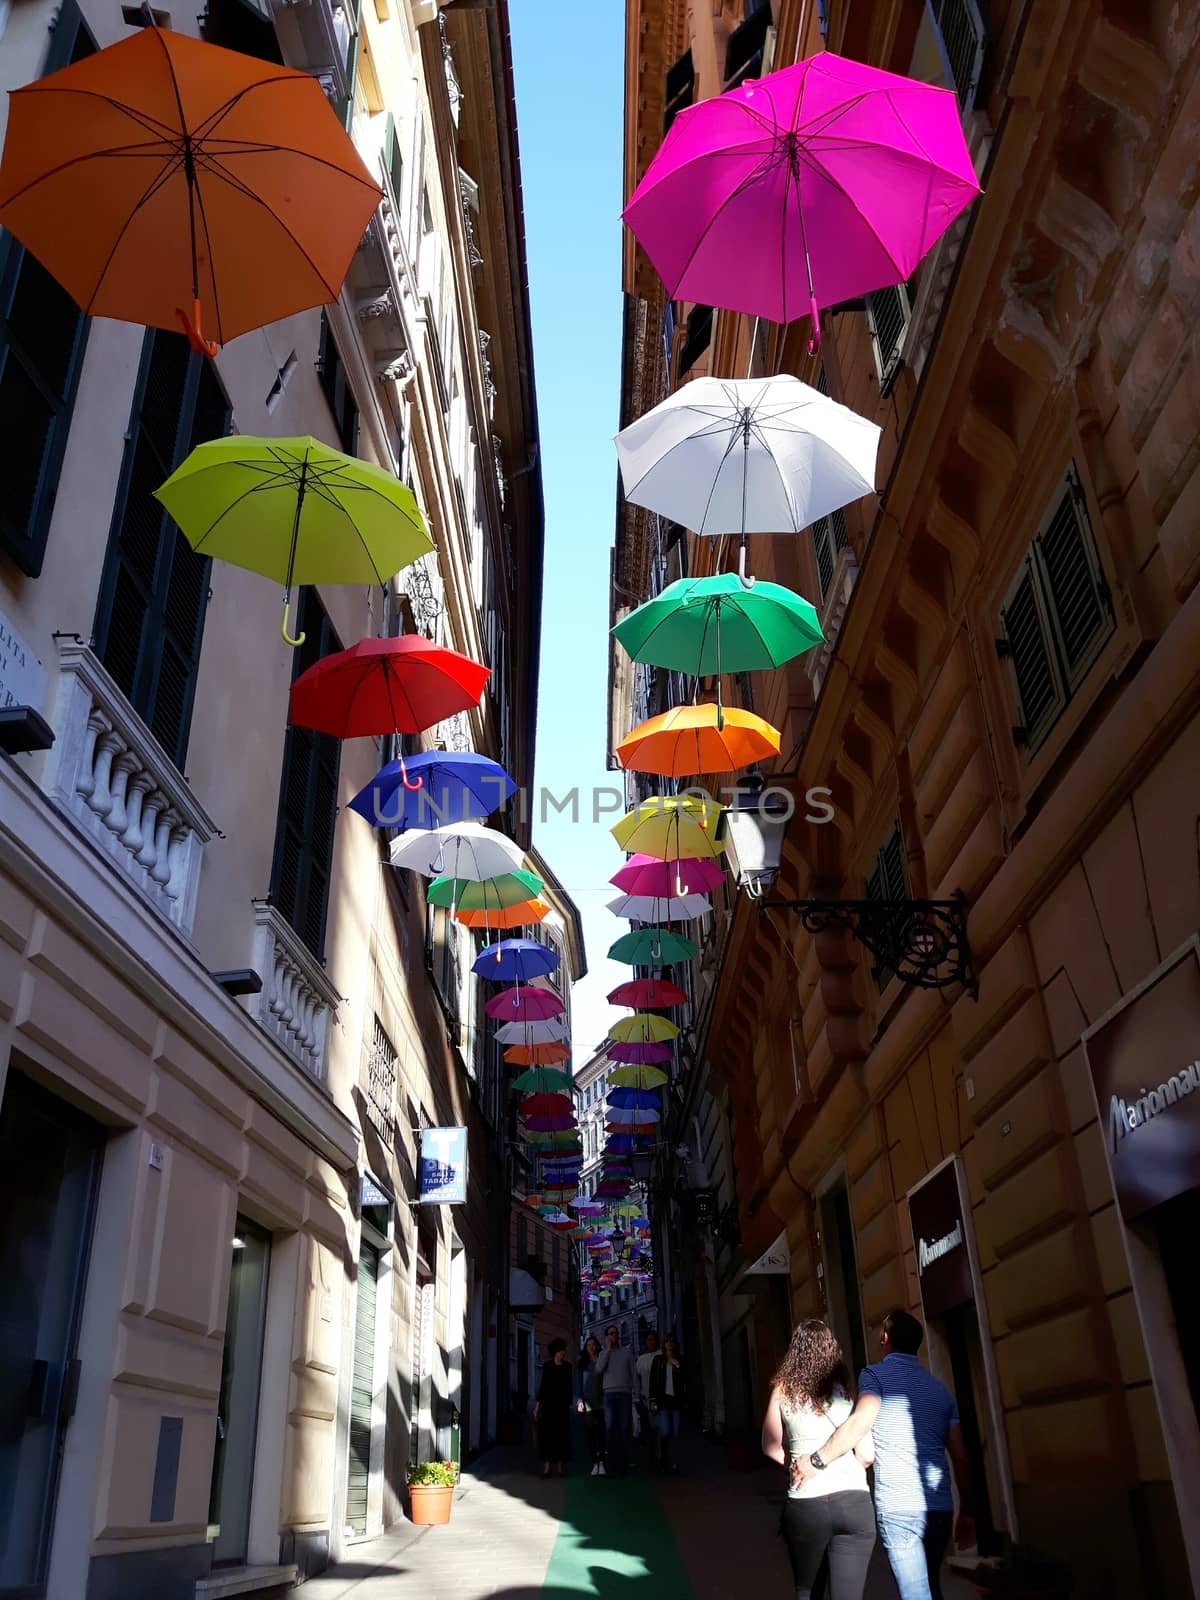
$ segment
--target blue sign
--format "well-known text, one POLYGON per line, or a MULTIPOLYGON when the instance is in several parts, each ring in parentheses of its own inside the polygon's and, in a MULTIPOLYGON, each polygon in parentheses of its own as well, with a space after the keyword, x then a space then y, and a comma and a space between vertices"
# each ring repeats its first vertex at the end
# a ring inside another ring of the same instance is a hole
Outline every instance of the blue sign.
POLYGON ((466 1127, 422 1128, 419 1183, 419 1204, 464 1204, 467 1197, 467 1132, 466 1127))

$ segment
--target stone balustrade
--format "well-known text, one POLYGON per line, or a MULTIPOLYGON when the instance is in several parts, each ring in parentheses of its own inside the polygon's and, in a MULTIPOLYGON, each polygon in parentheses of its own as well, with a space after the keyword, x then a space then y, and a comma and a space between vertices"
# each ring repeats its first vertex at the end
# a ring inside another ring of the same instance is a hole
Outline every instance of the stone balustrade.
POLYGON ((186 936, 192 929, 204 847, 217 830, 182 777, 90 648, 73 638, 58 640, 59 674, 53 718, 56 741, 50 753, 43 786, 61 804, 154 905, 186 936))
POLYGON ((254 900, 255 936, 253 966, 263 980, 262 991, 251 999, 251 1012, 261 1024, 313 1078, 324 1081, 329 1026, 341 1000, 320 963, 274 906, 265 900, 254 900))

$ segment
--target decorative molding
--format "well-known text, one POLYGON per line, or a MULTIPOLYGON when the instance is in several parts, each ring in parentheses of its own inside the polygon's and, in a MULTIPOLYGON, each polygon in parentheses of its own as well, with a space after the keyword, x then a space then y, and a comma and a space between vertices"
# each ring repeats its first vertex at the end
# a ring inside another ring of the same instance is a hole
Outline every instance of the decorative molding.
POLYGON ((251 1013, 313 1078, 324 1082, 329 1023, 342 999, 321 965, 274 906, 265 899, 252 900, 255 918, 254 965, 264 981, 262 991, 250 1001, 251 1013))

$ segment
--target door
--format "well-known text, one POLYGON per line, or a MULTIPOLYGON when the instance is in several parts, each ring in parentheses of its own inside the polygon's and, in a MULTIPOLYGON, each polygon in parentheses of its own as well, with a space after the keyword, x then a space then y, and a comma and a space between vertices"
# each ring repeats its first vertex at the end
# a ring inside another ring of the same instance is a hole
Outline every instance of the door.
POLYGON ((14 1068, 9 1069, 0 1116, 0 1597, 43 1595, 64 1433, 74 1409, 79 1369, 76 1349, 104 1130, 14 1068))
POLYGON ((944 1318, 943 1333, 952 1371, 954 1391, 969 1467, 972 1490, 972 1508, 980 1554, 991 1555, 997 1550, 988 1474, 989 1441, 985 1438, 983 1423, 987 1408, 981 1338, 977 1313, 973 1302, 952 1309, 944 1318))
POLYGON ((346 1526, 359 1535, 367 1532, 369 1477, 372 1434, 377 1297, 380 1252, 365 1240, 360 1243, 357 1277, 357 1297, 350 1409, 349 1450, 346 1514, 346 1526))
POLYGON ((265 1321, 270 1235, 239 1215, 234 1238, 210 1499, 210 1523, 218 1528, 213 1551, 214 1564, 244 1564, 247 1554, 265 1321))
POLYGON ((828 1319, 842 1346, 843 1354, 852 1373, 856 1376, 868 1363, 856 1263, 853 1224, 845 1182, 841 1182, 821 1197, 818 1212, 825 1272, 828 1319))

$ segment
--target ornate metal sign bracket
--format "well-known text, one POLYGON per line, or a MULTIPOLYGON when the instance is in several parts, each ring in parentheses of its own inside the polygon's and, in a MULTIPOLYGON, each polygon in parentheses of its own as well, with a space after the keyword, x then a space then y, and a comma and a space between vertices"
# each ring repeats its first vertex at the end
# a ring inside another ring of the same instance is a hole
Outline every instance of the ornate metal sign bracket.
POLYGON ((874 977, 883 984, 893 975, 909 986, 937 990, 961 984, 974 999, 979 995, 967 934, 965 896, 960 892, 948 900, 789 900, 764 897, 758 902, 763 909, 795 910, 807 932, 814 935, 827 931, 846 932, 863 944, 875 958, 874 977))

